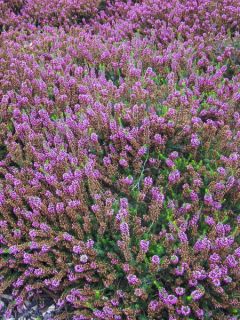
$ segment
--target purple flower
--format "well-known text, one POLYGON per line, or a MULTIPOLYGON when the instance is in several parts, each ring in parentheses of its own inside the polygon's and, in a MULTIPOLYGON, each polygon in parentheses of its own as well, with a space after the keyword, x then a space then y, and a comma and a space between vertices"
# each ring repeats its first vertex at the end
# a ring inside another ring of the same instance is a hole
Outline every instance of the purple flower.
POLYGON ((99 142, 98 141, 98 135, 96 133, 92 133, 91 136, 91 140, 95 143, 99 142))
POLYGON ((174 151, 170 153, 169 158, 173 160, 177 159, 179 155, 177 151, 174 151))
POLYGON ((53 203, 50 203, 48 206, 48 211, 50 214, 54 214, 55 212, 55 207, 53 203))
POLYGON ((202 239, 197 240, 197 241, 194 246, 194 250, 197 251, 209 250, 211 247, 211 242, 208 238, 207 240, 207 237, 205 237, 202 239))
POLYGON ((230 247, 234 241, 235 240, 231 237, 220 237, 222 238, 217 238, 215 242, 218 249, 229 248, 230 248, 230 247))
POLYGON ((193 185, 197 187, 201 187, 202 183, 203 183, 201 179, 197 178, 199 179, 194 179, 193 181, 193 185))
POLYGON ((134 293, 136 296, 141 297, 141 296, 143 293, 142 289, 138 288, 136 288, 134 292, 134 293))
POLYGON ((140 243, 141 252, 142 250, 145 254, 148 250, 149 248, 149 241, 145 240, 141 240, 140 243))
POLYGON ((42 200, 38 197, 30 197, 29 199, 29 203, 32 208, 35 209, 41 209, 42 205, 42 200))
POLYGON ((66 301, 70 303, 73 303, 75 300, 76 299, 74 295, 70 295, 70 294, 66 296, 66 301))
POLYGON ((177 233, 179 234, 178 235, 180 242, 185 243, 186 243, 188 242, 188 238, 186 233, 181 231, 177 233))
POLYGON ((180 178, 180 172, 177 170, 173 171, 169 174, 168 180, 170 184, 177 184, 175 183, 179 182, 180 178))
POLYGON ((23 298, 19 296, 15 299, 16 301, 16 305, 19 306, 23 304, 23 298))
POLYGON ((34 274, 37 276, 40 276, 44 274, 44 272, 42 268, 39 268, 34 270, 34 274))
POLYGON ((24 279, 18 278, 16 282, 14 283, 14 287, 18 288, 23 285, 24 281, 22 280, 24 279))
POLYGON ((178 266, 175 270, 175 274, 179 276, 182 276, 184 274, 185 270, 182 266, 178 266))
POLYGON ((93 311, 94 316, 98 318, 96 319, 105 319, 106 317, 105 313, 99 310, 94 310, 96 311, 93 311))
POLYGON ((64 240, 68 241, 72 241, 73 240, 73 236, 65 232, 63 235, 64 240))
POLYGON ((70 200, 68 203, 69 207, 75 209, 79 208, 81 204, 80 200, 70 200))
POLYGON ((3 220, 0 220, 0 228, 6 228, 7 226, 7 221, 3 220))
POLYGON ((46 224, 45 223, 41 223, 40 226, 39 226, 42 231, 48 232, 48 231, 52 229, 46 224))
POLYGON ((95 204, 91 206, 92 211, 95 213, 99 213, 101 210, 99 205, 95 204))
POLYGON ((191 146, 195 148, 197 148, 200 144, 201 143, 197 135, 196 134, 192 134, 191 139, 191 146))
POLYGON ((27 285, 25 288, 27 292, 29 292, 33 290, 33 287, 31 285, 27 285))
POLYGON ((45 253, 49 251, 50 249, 50 247, 46 245, 43 245, 41 249, 42 252, 45 253))
POLYGON ((174 167, 174 162, 170 159, 167 158, 166 161, 166 165, 170 168, 174 167))
POLYGON ((216 278, 212 279, 212 284, 213 282, 214 286, 218 287, 222 284, 221 283, 220 279, 216 278))
POLYGON ((223 183, 219 182, 218 181, 215 185, 215 187, 216 191, 220 191, 225 189, 225 185, 223 183))
POLYGON ((182 287, 178 287, 175 289, 175 293, 180 296, 181 296, 185 293, 185 289, 182 287))
POLYGON ((231 283, 232 282, 232 278, 230 276, 226 276, 225 278, 224 276, 224 282, 227 283, 231 283))
POLYGON ((200 299, 204 294, 202 291, 198 290, 194 290, 191 294, 192 299, 195 301, 200 299))
POLYGON ((226 259, 226 261, 229 267, 232 268, 236 268, 238 265, 238 263, 235 257, 233 256, 235 255, 228 255, 226 259))
POLYGON ((131 185, 133 182, 133 178, 131 177, 125 177, 127 178, 123 178, 122 181, 123 183, 127 185, 131 185))
POLYGON ((110 165, 111 163, 111 159, 108 157, 104 157, 103 160, 103 162, 106 167, 110 165))
POLYGON ((204 315, 204 311, 201 309, 199 309, 195 311, 198 318, 199 317, 201 319, 202 319, 204 315))
POLYGON ((56 279, 54 279, 51 281, 51 285, 56 288, 59 287, 60 283, 60 281, 56 279))
POLYGON ((206 194, 204 197, 204 203, 207 205, 212 206, 214 202, 213 203, 213 198, 211 194, 206 194))
POLYGON ((199 284, 198 283, 197 279, 190 279, 189 282, 188 281, 190 287, 195 287, 199 284))
POLYGON ((182 315, 187 316, 191 313, 191 310, 189 306, 183 306, 182 305, 181 310, 182 315))
POLYGON ((222 275, 221 267, 220 269, 217 265, 214 269, 209 272, 208 277, 212 279, 216 278, 220 278, 222 275))
POLYGON ((209 258, 210 262, 215 263, 219 262, 221 260, 220 256, 216 253, 213 253, 212 256, 211 254, 209 258))
POLYGON ((76 245, 74 246, 73 247, 73 252, 77 254, 79 254, 83 251, 82 250, 81 246, 77 245, 76 245))
POLYGON ((127 223, 126 222, 122 222, 120 225, 120 230, 122 235, 127 236, 129 236, 129 228, 127 223))
POLYGON ((120 159, 119 162, 120 165, 125 168, 128 167, 128 162, 124 159, 120 159))
POLYGON ((111 301, 110 301, 112 305, 116 307, 117 306, 119 305, 119 301, 116 299, 111 299, 111 301))
POLYGON ((90 240, 87 240, 86 245, 87 248, 93 248, 94 244, 94 241, 92 239, 88 239, 90 240))
POLYGON ((64 203, 60 202, 61 203, 57 203, 56 206, 56 212, 59 213, 59 214, 64 212, 64 203))
MULTIPOLYGON (((68 276, 69 281, 73 282, 74 281, 77 279, 75 274, 72 272, 70 272, 68 276)), ((77 272, 79 271, 74 270, 77 272)))
POLYGON ((158 301, 157 300, 153 300, 151 301, 150 301, 149 305, 149 309, 153 311, 156 311, 159 305, 158 301))
POLYGON ((120 207, 124 209, 127 209, 128 207, 128 199, 126 198, 120 198, 120 207))
POLYGON ((226 170, 222 167, 218 167, 217 170, 217 172, 221 175, 225 175, 226 174, 226 170))
POLYGON ((193 271, 193 278, 197 280, 202 280, 206 278, 207 277, 206 273, 204 269, 200 269, 202 270, 197 270, 193 271))
POLYGON ((9 248, 9 250, 10 254, 17 255, 15 254, 19 253, 19 251, 20 251, 16 245, 12 246, 9 248))
POLYGON ((240 247, 237 248, 237 250, 236 248, 234 252, 237 257, 240 258, 240 247))
POLYGON ((147 148, 144 146, 139 149, 137 154, 139 154, 137 155, 141 157, 147 152, 147 148))
POLYGON ((109 307, 105 306, 104 308, 103 306, 103 311, 105 314, 105 315, 109 316, 113 316, 113 309, 109 307))
POLYGON ((75 271, 75 272, 80 273, 84 271, 84 269, 81 265, 77 265, 74 267, 75 271))
POLYGON ((137 285, 139 282, 139 280, 136 275, 131 274, 127 276, 128 283, 131 285, 137 285))
POLYGON ((173 305, 177 303, 178 299, 176 296, 172 295, 168 295, 166 300, 167 302, 167 304, 173 305))
POLYGON ((23 258, 24 263, 27 264, 31 264, 32 260, 32 255, 27 253, 24 253, 23 258))
POLYGON ((150 177, 145 177, 144 182, 144 186, 148 188, 152 186, 153 182, 153 179, 150 177))
POLYGON ((152 256, 151 260, 153 264, 158 265, 160 264, 160 260, 159 256, 155 255, 153 256, 152 256))
POLYGON ((127 209, 121 208, 120 208, 119 212, 116 216, 116 219, 120 221, 128 216, 128 214, 129 214, 127 209))
POLYGON ((190 194, 190 197, 193 202, 196 201, 200 200, 199 199, 198 196, 196 192, 192 191, 190 194))
POLYGON ((82 263, 86 263, 88 261, 88 257, 85 253, 84 255, 81 255, 80 258, 80 262, 82 263))
POLYGON ((159 134, 155 134, 154 139, 155 142, 160 145, 163 145, 165 142, 161 135, 159 134))
POLYGON ((206 224, 207 224, 211 226, 215 225, 215 222, 213 218, 208 216, 204 218, 206 219, 205 220, 206 224))
POLYGON ((177 263, 178 265, 179 260, 178 256, 174 255, 173 254, 170 258, 171 263, 176 265, 177 263))
POLYGON ((163 194, 161 193, 157 187, 153 187, 151 190, 152 198, 160 204, 158 205, 162 205, 165 198, 163 194))

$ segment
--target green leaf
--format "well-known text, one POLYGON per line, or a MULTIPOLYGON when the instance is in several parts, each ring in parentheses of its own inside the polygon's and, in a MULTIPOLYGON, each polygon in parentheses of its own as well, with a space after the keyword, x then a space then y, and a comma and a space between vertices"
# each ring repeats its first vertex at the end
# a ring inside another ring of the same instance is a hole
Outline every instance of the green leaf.
POLYGON ((237 315, 239 311, 239 310, 235 308, 231 310, 231 313, 235 315, 237 315))
POLYGON ((160 291, 162 288, 162 287, 159 282, 156 281, 158 280, 154 280, 153 283, 160 291))
POLYGON ((95 293, 95 298, 98 299, 100 298, 101 294, 100 290, 96 290, 95 293))
POLYGON ((188 302, 192 301, 192 297, 191 296, 187 296, 186 299, 188 302))
POLYGON ((58 119, 58 115, 56 114, 52 114, 50 118, 55 121, 58 119))

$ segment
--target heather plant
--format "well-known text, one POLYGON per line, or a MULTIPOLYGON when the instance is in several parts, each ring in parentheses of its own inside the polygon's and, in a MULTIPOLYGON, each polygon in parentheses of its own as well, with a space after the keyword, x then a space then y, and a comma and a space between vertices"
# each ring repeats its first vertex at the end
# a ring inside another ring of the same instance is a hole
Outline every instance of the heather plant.
POLYGON ((27 300, 51 300, 59 307, 54 319, 170 319, 223 319, 236 320, 240 315, 240 247, 239 243, 240 205, 240 127, 239 16, 238 1, 143 1, 85 2, 1 1, 5 16, 14 18, 0 35, 0 247, 0 293, 12 293, 13 301, 6 307, 0 305, 0 314, 7 319, 16 314, 17 318, 27 300), (90 20, 83 21, 83 15, 90 20))
POLYGON ((19 10, 20 10, 22 5, 22 1, 9 1, 1 0, 0 3, 0 33, 5 30, 12 26, 16 27, 18 22, 18 16, 19 10))
POLYGON ((42 26, 48 25, 58 27, 63 26, 67 29, 71 24, 79 24, 91 17, 95 16, 100 9, 104 7, 106 1, 96 0, 87 1, 83 0, 62 0, 58 1, 20 0, 0 0, 0 10, 1 14, 0 19, 0 32, 14 28, 18 28, 21 29, 24 25, 28 30, 35 26, 42 26))
POLYGON ((67 24, 78 23, 84 18, 87 18, 91 16, 96 14, 98 10, 98 6, 101 4, 101 0, 90 0, 92 1, 81 0, 80 1, 72 0, 48 1, 36 0, 34 1, 27 1, 22 11, 22 15, 26 20, 35 24, 43 26, 46 25, 59 26, 67 24))

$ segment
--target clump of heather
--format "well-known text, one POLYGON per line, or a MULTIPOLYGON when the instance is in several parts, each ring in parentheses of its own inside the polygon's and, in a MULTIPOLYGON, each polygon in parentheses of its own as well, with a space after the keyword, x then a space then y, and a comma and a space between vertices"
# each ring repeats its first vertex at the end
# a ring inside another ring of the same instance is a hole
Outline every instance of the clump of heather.
POLYGON ((83 0, 55 0, 51 1, 29 0, 0 0, 0 32, 9 30, 13 28, 21 30, 23 26, 29 30, 31 30, 35 26, 43 27, 47 25, 57 27, 63 27, 67 28, 71 25, 75 24, 79 24, 96 15, 99 10, 105 6, 105 0, 93 0, 89 1, 83 0))
POLYGON ((23 6, 24 0, 1 0, 0 3, 0 34, 3 30, 4 31, 10 27, 11 26, 16 27, 19 22, 20 22, 19 17, 20 17, 19 14, 23 6))
POLYGON ((0 38, 0 247, 0 295, 7 292, 13 296, 13 301, 5 308, 0 306, 0 314, 8 320, 16 309, 20 314, 26 300, 51 298, 58 308, 55 320, 66 319, 162 319, 166 320, 191 319, 221 319, 236 320, 240 315, 239 283, 240 279, 240 152, 240 126, 239 11, 237 1, 210 1, 197 2, 157 1, 105 1, 62 1, 58 2, 30 1, 0 1, 0 5, 14 21, 4 25, 0 38), (96 15, 94 19, 83 21, 83 16, 89 18, 90 13, 96 15))
POLYGON ((79 23, 84 18, 88 18, 97 13, 99 5, 105 1, 98 0, 93 0, 89 1, 83 0, 54 0, 50 2, 48 1, 37 0, 31 1, 28 0, 22 10, 22 15, 26 21, 42 26, 46 25, 59 26, 67 24, 79 23))

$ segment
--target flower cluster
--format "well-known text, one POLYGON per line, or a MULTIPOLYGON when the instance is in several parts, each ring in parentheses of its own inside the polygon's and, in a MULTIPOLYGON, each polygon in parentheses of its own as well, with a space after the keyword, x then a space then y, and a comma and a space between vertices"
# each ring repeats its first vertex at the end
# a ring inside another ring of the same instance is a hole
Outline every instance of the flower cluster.
POLYGON ((240 148, 240 55, 240 13, 238 0, 184 0, 94 1, 57 0, 0 0, 0 294, 11 293, 14 299, 7 307, 0 305, 0 315, 7 319, 11 317, 11 313, 23 310, 25 300, 51 298, 57 307, 56 320, 67 319, 143 320, 218 319, 236 320, 240 315, 240 148))

